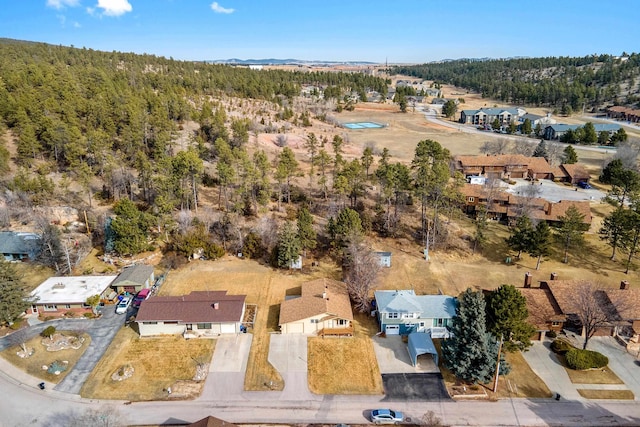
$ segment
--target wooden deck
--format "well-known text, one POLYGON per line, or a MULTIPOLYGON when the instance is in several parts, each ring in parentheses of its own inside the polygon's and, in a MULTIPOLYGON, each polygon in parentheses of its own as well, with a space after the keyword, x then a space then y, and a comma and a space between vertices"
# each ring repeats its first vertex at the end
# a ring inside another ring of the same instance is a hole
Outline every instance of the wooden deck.
POLYGON ((348 327, 344 328, 324 328, 318 331, 317 335, 324 338, 326 336, 349 337, 353 336, 354 331, 354 327, 348 327))

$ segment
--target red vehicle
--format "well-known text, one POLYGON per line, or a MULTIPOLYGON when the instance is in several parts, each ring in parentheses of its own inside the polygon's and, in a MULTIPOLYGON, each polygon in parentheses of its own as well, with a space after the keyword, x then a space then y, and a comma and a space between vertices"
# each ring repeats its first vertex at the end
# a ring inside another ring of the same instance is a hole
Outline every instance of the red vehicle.
POLYGON ((146 288, 148 289, 143 289, 140 291, 138 293, 134 298, 133 301, 133 306, 137 308, 138 307, 140 306, 141 302, 149 298, 151 291, 151 289, 146 288))

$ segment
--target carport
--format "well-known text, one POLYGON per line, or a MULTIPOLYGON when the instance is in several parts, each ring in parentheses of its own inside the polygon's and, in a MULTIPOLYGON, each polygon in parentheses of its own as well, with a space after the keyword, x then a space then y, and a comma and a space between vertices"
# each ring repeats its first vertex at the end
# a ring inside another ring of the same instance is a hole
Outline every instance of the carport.
POLYGON ((424 354, 432 354, 436 366, 438 366, 438 356, 437 351, 429 334, 425 333, 413 332, 408 335, 408 349, 411 361, 414 367, 417 365, 417 356, 424 354))

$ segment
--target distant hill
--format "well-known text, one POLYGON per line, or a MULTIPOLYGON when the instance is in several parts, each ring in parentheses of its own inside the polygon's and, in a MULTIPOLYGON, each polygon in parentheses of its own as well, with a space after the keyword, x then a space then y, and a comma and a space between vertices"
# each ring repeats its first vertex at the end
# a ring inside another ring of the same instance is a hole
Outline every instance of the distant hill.
POLYGON ((585 108, 596 111, 604 107, 614 105, 624 105, 636 108, 640 107, 640 54, 633 53, 620 56, 604 55, 593 55, 582 57, 557 57, 496 59, 480 58, 452 60, 445 60, 417 65, 397 66, 391 69, 392 73, 407 75, 452 85, 479 93, 484 97, 496 99, 506 103, 549 107, 564 111, 568 113, 585 108))
POLYGON ((244 65, 378 65, 374 62, 360 61, 337 61, 315 60, 284 59, 269 58, 265 59, 244 59, 232 58, 230 59, 226 59, 206 60, 205 63, 221 64, 244 65))

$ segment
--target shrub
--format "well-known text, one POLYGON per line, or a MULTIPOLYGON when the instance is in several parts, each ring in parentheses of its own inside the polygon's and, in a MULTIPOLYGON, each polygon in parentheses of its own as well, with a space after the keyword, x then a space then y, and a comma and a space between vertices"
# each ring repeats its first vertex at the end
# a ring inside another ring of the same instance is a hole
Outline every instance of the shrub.
POLYGON ((56 328, 53 326, 49 326, 45 328, 40 334, 42 337, 49 338, 56 332, 56 328))
POLYGON ((564 355, 566 353, 570 350, 575 348, 567 341, 562 339, 555 339, 551 345, 551 350, 558 354, 564 355))
POLYGON ((556 331, 551 330, 546 333, 546 336, 552 339, 554 339, 558 336, 557 335, 556 331))
POLYGON ((578 370, 582 370, 596 368, 601 368, 607 366, 608 362, 608 358, 602 354, 598 352, 573 348, 573 349, 567 351, 565 356, 568 365, 571 369, 578 370))

